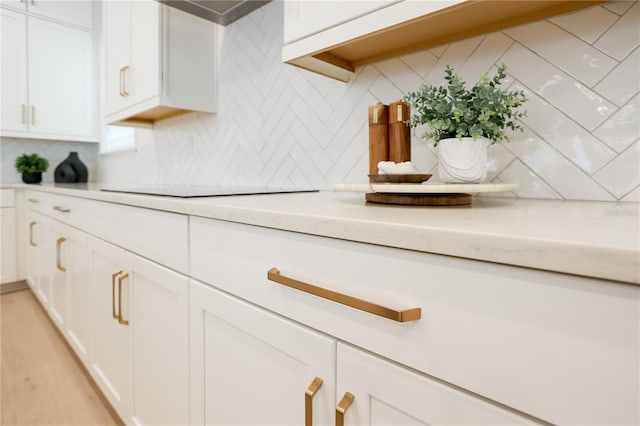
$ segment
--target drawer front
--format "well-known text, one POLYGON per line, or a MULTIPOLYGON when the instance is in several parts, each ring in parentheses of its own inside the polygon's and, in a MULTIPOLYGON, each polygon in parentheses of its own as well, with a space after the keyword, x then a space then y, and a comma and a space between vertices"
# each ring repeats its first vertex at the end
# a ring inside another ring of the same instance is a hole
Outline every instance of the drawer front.
POLYGON ((5 188, 6 189, 0 189, 0 208, 10 207, 14 207, 15 203, 14 194, 14 190, 5 188))
POLYGON ((639 419, 640 287, 475 261, 403 250, 200 218, 192 218, 190 229, 191 276, 333 336, 544 420, 556 423, 637 424, 639 419), (402 323, 384 318, 269 281, 266 273, 273 267, 280 269, 280 275, 398 310, 421 307, 421 319, 402 323))
POLYGON ((25 200, 28 208, 47 216, 76 227, 81 227, 80 223, 85 215, 86 210, 91 201, 78 198, 55 194, 40 192, 32 190, 25 190, 25 200))
POLYGON ((42 192, 27 190, 25 196, 26 202, 29 208, 77 228, 120 247, 183 273, 188 273, 188 217, 184 215, 111 203, 42 192))

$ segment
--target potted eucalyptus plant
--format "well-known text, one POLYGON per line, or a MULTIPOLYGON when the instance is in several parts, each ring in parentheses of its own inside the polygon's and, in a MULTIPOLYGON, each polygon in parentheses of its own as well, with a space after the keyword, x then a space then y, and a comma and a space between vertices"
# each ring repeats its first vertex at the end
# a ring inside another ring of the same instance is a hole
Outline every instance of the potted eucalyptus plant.
POLYGON ((425 139, 433 140, 439 148, 439 175, 442 181, 448 183, 475 183, 483 181, 486 177, 487 147, 501 140, 510 141, 505 129, 522 130, 522 126, 516 121, 527 113, 517 110, 527 99, 523 91, 507 91, 499 87, 506 76, 506 64, 501 64, 492 79, 485 73, 482 77, 471 89, 467 89, 464 82, 451 66, 447 65, 445 72, 446 86, 423 85, 419 90, 407 94, 404 99, 411 107, 412 115, 406 123, 413 127, 426 124, 430 129, 421 136, 425 139))
POLYGON ((18 172, 22 173, 22 179, 24 183, 31 184, 40 183, 42 180, 42 172, 47 171, 49 164, 48 160, 36 154, 27 154, 25 153, 15 159, 15 166, 18 172))

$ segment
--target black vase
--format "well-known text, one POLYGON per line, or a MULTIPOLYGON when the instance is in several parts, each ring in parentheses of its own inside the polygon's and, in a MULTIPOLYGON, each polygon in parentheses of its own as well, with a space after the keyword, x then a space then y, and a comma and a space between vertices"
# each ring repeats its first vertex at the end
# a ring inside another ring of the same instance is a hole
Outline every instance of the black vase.
POLYGON ((56 167, 54 174, 54 181, 57 183, 76 183, 74 182, 85 183, 88 181, 88 170, 86 166, 79 158, 77 152, 70 152, 68 157, 56 167))
POLYGON ((71 164, 66 160, 59 164, 56 168, 54 172, 54 183, 72 183, 76 182, 77 176, 76 178, 76 173, 73 168, 71 164))
POLYGON ((25 172, 23 173, 22 174, 22 179, 25 184, 36 184, 41 182, 42 180, 42 173, 40 172, 25 172))

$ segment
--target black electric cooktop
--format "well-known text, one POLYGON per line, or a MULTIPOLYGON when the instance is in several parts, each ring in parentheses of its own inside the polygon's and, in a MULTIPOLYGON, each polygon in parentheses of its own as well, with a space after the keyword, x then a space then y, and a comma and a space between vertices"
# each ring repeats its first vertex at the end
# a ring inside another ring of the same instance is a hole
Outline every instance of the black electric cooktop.
POLYGON ((163 196, 183 198, 244 195, 288 193, 311 192, 318 192, 314 189, 302 188, 277 188, 242 186, 214 186, 170 185, 146 185, 142 186, 126 185, 113 185, 100 188, 101 191, 137 194, 163 196))

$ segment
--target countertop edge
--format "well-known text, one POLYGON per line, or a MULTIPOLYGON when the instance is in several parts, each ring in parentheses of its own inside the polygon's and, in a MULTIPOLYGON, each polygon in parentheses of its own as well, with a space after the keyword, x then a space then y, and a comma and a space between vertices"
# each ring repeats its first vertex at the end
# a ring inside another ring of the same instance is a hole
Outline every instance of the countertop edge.
POLYGON ((600 245, 577 244, 569 241, 542 239, 520 236, 487 234, 480 231, 463 231, 452 229, 428 229, 428 239, 412 225, 366 220, 295 213, 228 205, 210 205, 197 199, 187 201, 163 197, 105 192, 90 188, 50 186, 36 186, 21 184, 2 184, 0 188, 26 189, 166 211, 183 214, 333 238, 430 253, 576 275, 591 278, 599 278, 629 284, 640 285, 640 247, 636 250, 600 245))

